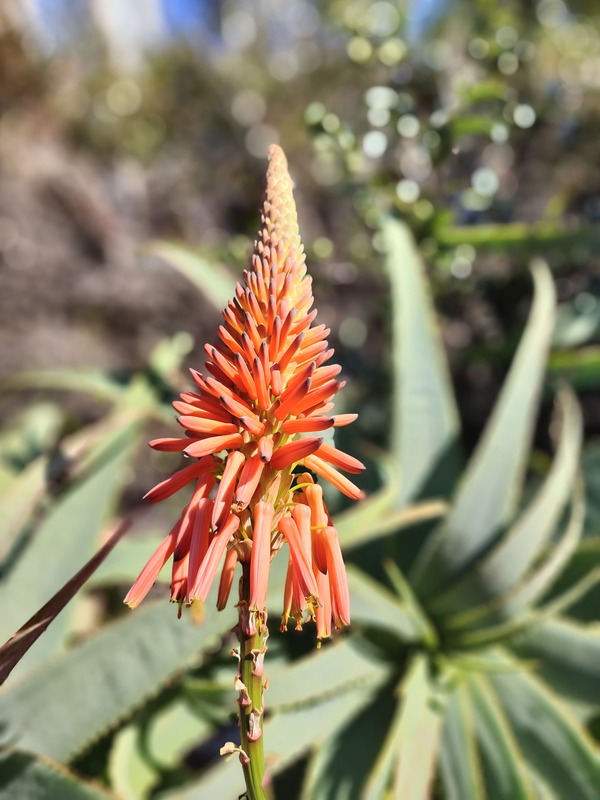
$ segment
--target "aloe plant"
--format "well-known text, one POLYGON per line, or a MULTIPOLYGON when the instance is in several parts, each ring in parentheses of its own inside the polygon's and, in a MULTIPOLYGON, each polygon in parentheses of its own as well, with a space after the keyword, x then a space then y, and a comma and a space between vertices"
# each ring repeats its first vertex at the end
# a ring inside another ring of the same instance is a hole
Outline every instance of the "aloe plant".
MULTIPOLYGON (((600 703, 600 634, 593 622, 600 549, 594 533, 582 539, 585 503, 579 471, 582 425, 578 402, 567 387, 558 387, 554 414, 555 452, 548 470, 533 492, 524 492, 556 303, 549 270, 540 262, 533 267, 534 298, 529 320, 503 389, 477 449, 465 465, 460 449, 460 425, 424 271, 411 237, 400 223, 385 219, 386 263, 393 303, 393 396, 390 452, 381 458, 382 489, 335 520, 348 562, 353 624, 349 633, 328 646, 298 658, 277 636, 272 636, 266 761, 277 796, 310 800, 519 798, 598 798, 600 759, 592 734, 600 703)), ((181 766, 181 757, 194 745, 225 742, 233 691, 226 659, 233 618, 210 613, 199 627, 188 619, 175 623, 168 604, 151 602, 135 614, 117 619, 83 642, 67 648, 73 617, 59 615, 0 691, 1 758, 0 797, 34 796, 50 798, 237 798, 244 786, 237 763, 217 759, 199 778, 181 766), (89 774, 84 756, 97 742, 108 752, 102 785, 82 779, 63 765, 74 764, 89 774)), ((106 524, 122 487, 117 476, 130 451, 97 441, 92 431, 79 439, 101 449, 75 467, 74 479, 40 515, 31 514, 44 488, 42 464, 34 459, 21 476, 3 475, 2 508, 13 523, 13 543, 4 559, 4 587, 0 603, 7 636, 46 600, 52 587, 43 583, 59 535, 65 538, 65 562, 57 566, 56 589, 84 562, 82 525, 89 526, 85 546, 91 554, 96 533, 106 524)), ((149 544, 126 538, 111 552, 90 583, 105 588, 130 582, 149 544)), ((138 404, 165 418, 159 401, 141 389, 112 387, 110 400, 140 423, 147 415, 138 404)), ((139 426, 129 433, 115 415, 110 423, 117 441, 139 442, 139 426)), ((269 590, 275 607, 286 576, 275 560, 269 590)))

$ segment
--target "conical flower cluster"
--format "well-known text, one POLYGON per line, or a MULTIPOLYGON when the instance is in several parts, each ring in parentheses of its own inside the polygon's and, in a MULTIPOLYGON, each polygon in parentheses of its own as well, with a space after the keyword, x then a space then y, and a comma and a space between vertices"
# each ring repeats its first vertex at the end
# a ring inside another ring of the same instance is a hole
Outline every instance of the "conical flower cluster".
POLYGON ((327 346, 328 328, 314 324, 312 284, 306 268, 286 159, 280 147, 270 147, 266 194, 261 220, 263 226, 255 245, 250 267, 224 312, 216 344, 204 347, 208 357, 205 374, 191 370, 196 391, 183 393, 173 404, 184 432, 183 438, 158 439, 149 444, 157 450, 186 453, 191 463, 154 487, 145 497, 151 502, 161 501, 194 481, 196 489, 180 518, 145 566, 124 601, 134 607, 144 598, 167 560, 173 556, 171 599, 180 605, 205 600, 224 556, 218 595, 218 609, 226 606, 238 561, 247 564, 251 593, 246 608, 239 609, 243 629, 250 635, 266 617, 266 596, 270 563, 275 553, 287 543, 289 554, 282 627, 293 617, 298 628, 308 618, 315 619, 319 638, 328 636, 333 628, 349 624, 350 616, 347 582, 337 534, 324 504, 322 491, 312 474, 327 480, 349 497, 359 499, 363 493, 341 472, 358 473, 365 468, 361 462, 324 442, 319 432, 354 421, 356 414, 331 415, 334 394, 345 384, 338 380, 341 367, 329 363, 334 351, 327 346))

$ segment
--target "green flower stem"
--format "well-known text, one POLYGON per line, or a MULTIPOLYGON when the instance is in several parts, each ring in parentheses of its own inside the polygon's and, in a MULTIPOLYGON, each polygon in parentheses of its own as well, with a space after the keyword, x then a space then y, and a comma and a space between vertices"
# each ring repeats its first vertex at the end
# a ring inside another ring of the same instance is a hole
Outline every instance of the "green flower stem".
POLYGON ((241 755, 248 800, 267 800, 263 784, 265 768, 263 746, 263 666, 268 634, 266 623, 261 621, 258 614, 256 622, 257 632, 252 635, 244 633, 244 620, 248 618, 249 578, 249 564, 244 563, 240 589, 240 622, 238 632, 240 648, 239 676, 243 687, 239 687, 239 710, 242 754, 241 755))

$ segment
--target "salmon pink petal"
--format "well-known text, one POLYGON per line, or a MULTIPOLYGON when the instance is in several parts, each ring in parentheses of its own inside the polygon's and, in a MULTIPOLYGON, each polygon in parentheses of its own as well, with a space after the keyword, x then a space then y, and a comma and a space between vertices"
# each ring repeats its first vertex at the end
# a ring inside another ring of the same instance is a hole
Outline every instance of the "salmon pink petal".
POLYGON ((235 404, 242 407, 245 411, 244 413, 252 414, 252 409, 246 404, 238 394, 224 384, 211 377, 207 377, 206 383, 209 390, 214 396, 218 398, 221 403, 223 402, 223 397, 227 397, 235 404))
POLYGON ((311 531, 312 537, 312 555, 314 568, 324 574, 328 573, 327 553, 324 541, 325 534, 323 528, 319 528, 311 531))
POLYGON ((294 570, 299 580, 304 598, 317 598, 317 589, 315 580, 310 561, 310 555, 304 547, 300 533, 294 520, 290 517, 285 517, 279 520, 278 527, 285 538, 289 546, 292 560, 294 565, 294 570))
POLYGON ((310 389, 311 385, 311 379, 309 376, 305 381, 297 385, 293 392, 289 392, 284 399, 283 394, 279 399, 279 405, 274 409, 273 413, 276 419, 282 421, 287 417, 291 415, 296 415, 300 413, 299 406, 302 400, 306 396, 310 389))
POLYGON ((287 367, 298 351, 302 343, 304 337, 304 333, 298 333, 291 343, 280 357, 278 361, 278 366, 282 374, 286 372, 287 367))
POLYGON ((247 418, 259 423, 259 419, 249 406, 227 395, 222 395, 220 398, 220 402, 229 414, 237 418, 247 418))
POLYGON ((234 450, 228 454, 225 466, 215 499, 212 520, 212 526, 215 531, 219 529, 229 514, 234 494, 237 479, 241 469, 245 461, 245 456, 240 451, 234 450))
POLYGON ((350 624, 350 605, 348 585, 344 562, 341 552, 337 530, 333 527, 326 527, 324 541, 327 553, 328 576, 331 590, 332 614, 336 628, 350 624))
POLYGON ((270 436, 262 436, 257 445, 258 454, 262 462, 269 462, 272 456, 273 450, 273 437, 269 435, 270 436))
POLYGON ((302 504, 295 504, 292 510, 292 517, 298 529, 305 552, 310 555, 311 551, 311 512, 309 506, 302 504))
POLYGON ((306 437, 289 442, 277 449, 271 459, 270 466, 274 469, 281 470, 304 458, 314 452, 319 448, 323 441, 322 437, 306 437))
POLYGON ((263 611, 266 605, 266 600, 270 560, 271 533, 274 514, 274 508, 272 504, 265 501, 260 501, 255 506, 253 516, 254 523, 250 567, 250 593, 249 606, 251 610, 263 611))
POLYGON ((313 432, 327 429, 333 426, 334 422, 332 418, 323 416, 317 417, 306 417, 295 419, 285 420, 282 425, 282 431, 287 434, 292 434, 306 432, 313 432))
POLYGON ((320 458, 336 467, 345 471, 357 474, 361 472, 365 469, 365 465, 357 459, 347 454, 328 444, 324 444, 316 451, 315 455, 320 458))
POLYGON ((256 397, 256 388, 253 377, 246 361, 241 354, 237 353, 235 356, 235 365, 236 363, 238 381, 241 381, 248 396, 253 398, 256 397))
POLYGON ((151 503, 159 502, 174 494, 201 474, 212 470, 214 466, 214 461, 211 456, 199 460, 180 470, 158 484, 145 494, 144 499, 151 503))
POLYGON ((319 571, 316 575, 317 586, 319 594, 320 605, 316 607, 315 614, 315 619, 317 631, 317 637, 319 641, 323 639, 331 637, 332 627, 332 615, 331 596, 329 580, 328 576, 319 571))
POLYGON ((270 407, 271 403, 264 370, 263 365, 260 359, 257 356, 252 363, 252 373, 256 389, 256 398, 258 402, 258 406, 264 411, 270 407))
POLYGON ((347 496, 355 500, 362 499, 365 493, 333 467, 315 455, 310 455, 303 459, 303 462, 306 467, 319 475, 328 481, 340 491, 347 496))
POLYGON ((254 455, 247 459, 242 469, 234 496, 234 503, 235 509, 238 513, 248 506, 259 484, 264 468, 264 464, 259 455, 254 455))
POLYGON ((260 421, 257 417, 243 416, 239 418, 239 424, 254 436, 262 436, 265 430, 265 423, 260 421))
POLYGON ((345 385, 345 382, 340 382, 333 380, 320 387, 310 391, 303 396, 295 405, 292 413, 297 416, 303 413, 309 414, 312 408, 317 407, 327 401, 340 389, 345 385))
POLYGON ((216 436, 212 436, 196 442, 188 446, 185 451, 189 456, 199 458, 227 449, 238 447, 243 443, 243 438, 241 434, 236 433, 234 434, 216 436))
POLYGON ((350 413, 346 414, 342 414, 333 416, 334 423, 334 427, 340 427, 345 426, 352 423, 358 418, 358 414, 354 413, 350 413))
POLYGON ((280 632, 285 632, 287 629, 287 623, 292 612, 293 592, 293 562, 290 555, 288 560, 288 564, 284 589, 284 594, 283 609, 280 627, 280 632))
POLYGON ((158 451, 165 452, 182 452, 187 446, 193 442, 193 440, 188 438, 159 438, 154 440, 153 440, 148 443, 150 447, 158 451))
POLYGON ((186 429, 194 433, 203 433, 217 435, 224 435, 238 432, 238 427, 230 422, 223 422, 219 420, 209 419, 191 415, 186 415, 178 417, 178 423, 186 429))
POLYGON ((207 553, 211 537, 210 529, 213 509, 213 501, 205 497, 198 500, 190 545, 189 580, 190 585, 194 583, 196 579, 201 565, 207 553))
POLYGON ((171 602, 175 602, 179 604, 178 617, 181 617, 181 607, 186 598, 188 585, 188 575, 189 553, 186 553, 182 559, 173 561, 171 585, 171 602))
POLYGON ((199 600, 205 601, 213 582, 221 559, 227 547, 228 542, 239 526, 240 522, 239 518, 235 515, 231 515, 219 533, 213 536, 208 549, 189 594, 190 601, 199 600))
POLYGON ((196 513, 196 505, 191 503, 185 508, 182 518, 180 527, 177 535, 173 557, 175 562, 180 560, 189 552, 196 513))
POLYGON ((277 397, 281 395, 283 389, 280 369, 276 366, 272 365, 270 370, 271 378, 271 390, 273 395, 277 397))
POLYGON ((177 537, 181 523, 180 519, 170 532, 156 549, 140 573, 124 599, 124 603, 134 608, 141 602, 151 589, 164 565, 174 552, 177 537))
POLYGON ((235 572, 238 562, 238 554, 235 548, 231 547, 226 554, 224 564, 221 574, 219 585, 217 601, 217 606, 218 610, 222 610, 226 607, 232 585, 235 572))

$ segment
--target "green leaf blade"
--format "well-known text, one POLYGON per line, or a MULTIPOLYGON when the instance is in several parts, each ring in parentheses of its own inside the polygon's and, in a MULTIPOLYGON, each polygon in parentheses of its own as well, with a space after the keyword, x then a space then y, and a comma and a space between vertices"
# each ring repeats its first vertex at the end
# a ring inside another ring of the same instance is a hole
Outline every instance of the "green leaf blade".
POLYGON ((532 787, 527 775, 525 762, 498 699, 485 676, 473 673, 468 682, 468 688, 474 713, 475 727, 485 779, 487 800, 533 800, 532 787))
POLYGON ((525 757, 542 779, 562 798, 576 797, 581 800, 597 800, 600 783, 600 756, 597 749, 587 734, 571 714, 566 706, 533 675, 520 672, 490 673, 490 679, 513 729, 517 741, 525 757))
POLYGON ((432 612, 442 614, 446 617, 467 608, 469 618, 477 616, 477 606, 491 603, 519 585, 550 540, 573 493, 580 456, 583 427, 581 412, 575 396, 567 389, 559 395, 557 409, 561 427, 557 452, 548 474, 533 500, 494 548, 466 575, 441 594, 435 595, 428 604, 432 612))
POLYGON ((420 257, 408 228, 398 221, 388 218, 382 226, 387 252, 385 263, 391 286, 393 316, 394 400, 392 438, 392 453, 400 469, 402 484, 397 506, 419 497, 444 496, 452 489, 460 458, 457 449, 460 428, 447 365, 420 257))
POLYGON ((453 505, 439 533, 420 559, 413 575, 423 593, 428 594, 460 577, 471 563, 491 546, 512 518, 523 482, 554 322, 555 292, 550 272, 544 264, 537 263, 533 269, 535 291, 533 303, 526 329, 493 413, 463 478, 453 505))
POLYGON ((230 615, 210 610, 202 626, 193 625, 188 617, 177 621, 174 607, 168 602, 148 603, 144 607, 127 613, 122 620, 109 626, 74 650, 58 656, 45 664, 42 673, 38 670, 3 688, 0 694, 0 728, 4 737, 19 746, 38 754, 65 762, 127 716, 168 681, 191 664, 201 660, 203 651, 214 647, 235 622, 230 615))

